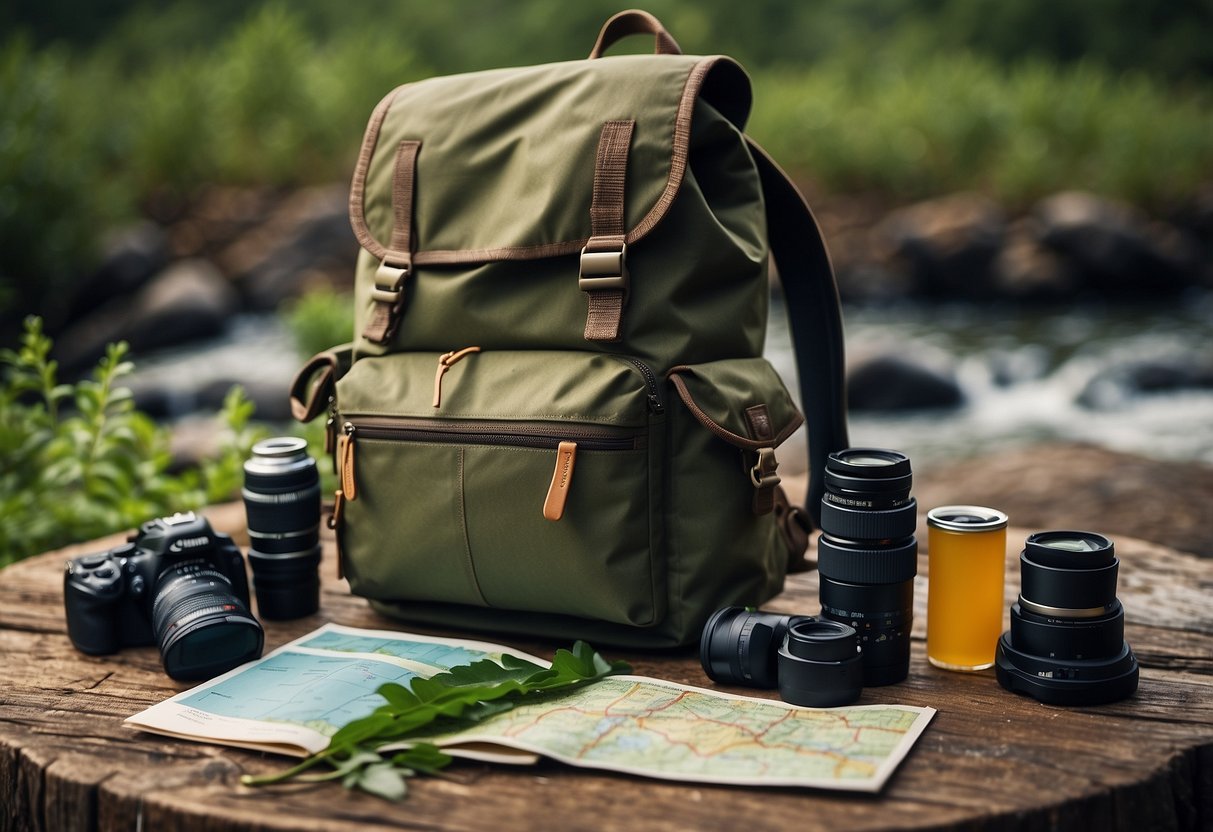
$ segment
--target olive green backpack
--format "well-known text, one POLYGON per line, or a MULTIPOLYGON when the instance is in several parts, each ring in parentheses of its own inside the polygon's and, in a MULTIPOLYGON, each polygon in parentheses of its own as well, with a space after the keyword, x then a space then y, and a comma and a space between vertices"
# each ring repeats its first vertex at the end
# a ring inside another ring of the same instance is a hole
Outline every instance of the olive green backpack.
POLYGON ((776 471, 779 447, 804 421, 779 376, 762 355, 769 302, 768 255, 773 254, 789 312, 809 433, 810 507, 819 505, 825 455, 846 446, 841 325, 835 280, 818 228, 801 195, 774 162, 742 132, 752 100, 748 76, 730 58, 685 56, 659 22, 646 12, 629 11, 608 20, 587 60, 442 77, 401 86, 386 96, 371 115, 349 193, 351 222, 362 249, 356 266, 355 340, 313 358, 295 380, 291 405, 300 421, 328 413, 330 448, 341 484, 333 511, 341 568, 352 589, 384 614, 413 623, 635 646, 670 646, 695 640, 707 616, 722 604, 759 604, 780 591, 788 568, 801 566, 811 518, 784 500, 776 471), (657 54, 601 57, 603 50, 623 35, 654 35, 657 54))

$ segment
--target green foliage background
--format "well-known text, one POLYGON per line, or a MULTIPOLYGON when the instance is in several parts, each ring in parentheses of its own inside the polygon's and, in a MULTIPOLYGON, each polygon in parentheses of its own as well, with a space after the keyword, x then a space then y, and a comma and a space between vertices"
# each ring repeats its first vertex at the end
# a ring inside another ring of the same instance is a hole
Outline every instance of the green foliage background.
MULTIPOLYGON (((62 287, 93 260, 100 229, 142 213, 169 220, 206 184, 294 185, 348 178, 364 120, 378 98, 397 83, 433 74, 584 57, 600 25, 621 4, 602 0, 470 0, 333 3, 328 0, 108 0, 49 0, 0 6, 0 305, 0 316, 11 323, 33 309, 54 318, 62 287)), ((817 193, 864 190, 897 202, 959 188, 977 188, 1019 207, 1049 191, 1070 187, 1089 188, 1164 211, 1183 204, 1213 177, 1213 6, 1204 0, 1148 4, 1130 0, 786 0, 651 0, 645 5, 660 16, 687 51, 732 53, 751 69, 758 91, 751 132, 817 193)), ((646 38, 632 38, 616 49, 647 51, 646 38)))
MULTIPOLYGON (((69 285, 92 266, 103 231, 141 215, 171 222, 209 185, 295 186, 348 179, 365 120, 377 100, 396 84, 431 75, 585 57, 602 22, 624 5, 604 0, 378 0, 344 4, 321 0, 46 0, 0 5, 0 332, 15 332, 30 311, 56 320, 69 285)), ((736 0, 648 0, 688 53, 730 53, 750 69, 757 90, 750 132, 815 193, 865 192, 894 203, 959 189, 981 189, 1015 209, 1062 188, 1086 188, 1168 213, 1195 199, 1213 180, 1213 7, 1207 0, 1143 3, 1137 0, 736 0)), ((150 516, 231 496, 253 436, 248 402, 234 394, 224 411, 230 437, 220 459, 198 471, 170 474, 166 434, 135 410, 119 382, 128 369, 123 346, 114 346, 91 379, 59 385, 40 322, 28 324, 21 346, 0 356, 0 565, 14 557, 137 524, 150 516)), ((300 302, 290 317, 306 354, 332 344, 348 331, 349 301, 326 296, 300 302)), ((648 39, 633 37, 614 51, 648 51, 648 39)))

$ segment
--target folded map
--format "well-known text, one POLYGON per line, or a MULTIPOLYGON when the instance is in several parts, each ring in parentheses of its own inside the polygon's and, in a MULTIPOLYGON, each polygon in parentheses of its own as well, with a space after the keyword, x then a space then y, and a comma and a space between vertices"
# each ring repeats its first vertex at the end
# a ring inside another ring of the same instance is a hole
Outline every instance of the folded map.
MULTIPOLYGON (((878 792, 936 712, 931 708, 890 705, 811 709, 636 676, 614 676, 559 696, 526 703, 459 732, 427 739, 453 755, 494 762, 531 763, 541 755, 575 766, 678 781, 743 785, 808 787, 878 792)), ((405 684, 414 676, 431 676, 458 665, 509 653, 547 667, 546 661, 500 645, 395 632, 364 630, 329 624, 271 653, 126 719, 128 726, 170 736, 302 756, 322 750, 338 727, 368 714, 385 701, 374 691, 387 681, 405 684)))

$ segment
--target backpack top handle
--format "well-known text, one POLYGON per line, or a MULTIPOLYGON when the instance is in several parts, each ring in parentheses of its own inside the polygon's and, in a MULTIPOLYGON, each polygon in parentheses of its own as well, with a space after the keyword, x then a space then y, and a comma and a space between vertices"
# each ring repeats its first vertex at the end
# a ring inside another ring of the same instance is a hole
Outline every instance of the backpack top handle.
POLYGON ((655 39, 654 54, 682 55, 682 51, 678 44, 657 18, 646 11, 633 9, 617 13, 606 22, 600 32, 596 42, 588 57, 590 59, 600 58, 607 49, 622 38, 637 34, 652 34, 655 39))

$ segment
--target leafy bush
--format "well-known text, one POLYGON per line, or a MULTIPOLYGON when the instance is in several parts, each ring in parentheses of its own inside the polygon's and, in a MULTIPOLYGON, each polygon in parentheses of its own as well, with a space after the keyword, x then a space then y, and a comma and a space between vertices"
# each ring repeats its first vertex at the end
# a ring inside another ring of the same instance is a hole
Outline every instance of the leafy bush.
POLYGON ((336 345, 352 340, 354 327, 353 300, 351 293, 322 288, 311 291, 294 302, 287 311, 286 321, 293 334, 300 352, 305 358, 336 345))
POLYGON ((91 378, 69 385, 57 383, 55 362, 48 358, 52 344, 37 318, 28 318, 20 349, 0 351, 0 362, 6 370, 0 390, 0 518, 0 565, 55 547, 133 527, 150 518, 231 498, 239 490, 243 463, 253 443, 264 435, 264 429, 250 424, 253 407, 238 387, 229 392, 220 417, 227 429, 219 455, 198 469, 170 475, 167 433, 135 409, 129 391, 117 383, 132 370, 125 343, 111 344, 91 378))

